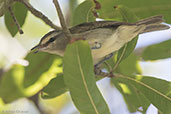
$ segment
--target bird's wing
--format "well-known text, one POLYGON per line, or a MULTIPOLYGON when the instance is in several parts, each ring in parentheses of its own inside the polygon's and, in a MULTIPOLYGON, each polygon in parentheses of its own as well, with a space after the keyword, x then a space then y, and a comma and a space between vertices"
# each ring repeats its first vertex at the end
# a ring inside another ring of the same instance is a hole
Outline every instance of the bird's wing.
POLYGON ((121 25, 126 24, 127 25, 131 25, 128 23, 123 22, 111 21, 97 21, 95 22, 89 22, 80 24, 75 26, 71 28, 70 29, 70 30, 72 34, 77 33, 79 33, 95 29, 100 28, 111 28, 109 27, 114 28, 116 28, 121 25))

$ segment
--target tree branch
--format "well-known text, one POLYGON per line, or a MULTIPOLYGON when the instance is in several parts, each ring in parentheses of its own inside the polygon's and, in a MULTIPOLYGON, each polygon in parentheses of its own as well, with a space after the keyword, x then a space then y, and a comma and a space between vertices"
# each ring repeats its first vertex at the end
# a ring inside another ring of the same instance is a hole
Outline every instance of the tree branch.
POLYGON ((18 1, 25 5, 31 13, 42 20, 51 27, 57 30, 61 30, 61 28, 52 23, 53 22, 49 20, 48 17, 47 17, 42 13, 34 8, 27 0, 15 0, 18 1))
POLYGON ((8 8, 8 9, 11 15, 13 20, 17 27, 20 34, 23 34, 24 33, 23 30, 22 30, 20 25, 15 16, 14 12, 13 12, 11 7, 8 8))
POLYGON ((72 37, 72 35, 69 30, 67 26, 66 25, 64 17, 59 4, 58 1, 59 0, 53 0, 53 2, 56 8, 58 14, 58 18, 59 17, 62 28, 65 35, 70 41, 72 37))

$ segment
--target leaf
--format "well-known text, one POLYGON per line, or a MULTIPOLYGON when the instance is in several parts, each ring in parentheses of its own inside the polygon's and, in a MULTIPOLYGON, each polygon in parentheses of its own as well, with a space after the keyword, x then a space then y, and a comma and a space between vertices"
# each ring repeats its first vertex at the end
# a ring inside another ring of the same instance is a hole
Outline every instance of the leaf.
MULTIPOLYGON (((22 27, 25 21, 27 15, 27 11, 28 11, 26 7, 22 4, 18 2, 16 2, 13 6, 12 4, 12 9, 16 18, 20 25, 22 27)), ((13 20, 11 15, 9 11, 8 10, 5 14, 5 24, 8 30, 14 38, 14 36, 15 36, 18 31, 18 29, 15 23, 14 24, 14 20, 13 20)))
POLYGON ((131 85, 141 92, 147 99, 163 113, 166 114, 170 114, 171 112, 170 105, 171 107, 171 98, 168 94, 170 93, 171 89, 171 83, 164 80, 158 79, 153 77, 141 76, 132 76, 126 77, 128 76, 117 75, 115 79, 113 79, 123 83, 127 83, 131 85))
POLYGON ((131 41, 129 42, 121 48, 118 52, 118 57, 117 55, 118 61, 121 56, 121 61, 128 57, 133 51, 135 48, 137 43, 138 37, 135 38, 131 41), (125 49, 124 50, 124 48, 125 48, 125 49))
POLYGON ((82 23, 85 22, 95 21, 95 17, 93 15, 92 10, 94 5, 92 1, 85 1, 79 5, 75 10, 73 16, 73 24, 72 25, 74 26, 82 23))
POLYGON ((3 77, 0 82, 0 96, 6 104, 7 103, 8 103, 22 97, 24 97, 24 93, 22 83, 22 81, 24 77, 24 68, 20 65, 14 65, 12 69, 11 69, 3 75, 3 77))
POLYGON ((62 62, 62 61, 58 56, 40 52, 36 54, 36 55, 32 53, 28 54, 29 55, 25 58, 29 61, 29 66, 25 67, 20 65, 14 65, 9 71, 4 74, 2 79, 0 83, 0 97, 7 103, 9 103, 19 98, 24 97, 30 97, 34 95, 44 88, 49 82, 49 81, 55 77, 56 77, 57 74, 62 72, 62 68, 60 66, 62 62))
POLYGON ((90 114, 108 114, 110 113, 107 105, 98 88, 97 88, 94 74, 93 70, 93 66, 90 48, 87 42, 83 41, 79 41, 72 44, 68 45, 64 56, 64 81, 66 85, 69 89, 72 99, 75 105, 81 113, 90 114))
POLYGON ((144 113, 145 113, 150 104, 149 100, 143 95, 141 91, 140 91, 132 85, 125 81, 124 82, 116 79, 117 80, 113 79, 112 78, 112 82, 118 90, 119 90, 123 97, 125 101, 130 112, 137 112, 137 111, 141 106, 142 108, 144 113))
POLYGON ((60 75, 50 81, 48 85, 42 90, 42 95, 41 93, 42 98, 47 99, 56 97, 66 92, 68 89, 65 85, 64 81, 63 76, 62 74, 58 74, 60 75))
POLYGON ((23 81, 23 85, 26 89, 25 91, 29 96, 35 94, 48 84, 50 80, 57 76, 57 74, 61 73, 62 71, 62 61, 60 57, 56 55, 52 55, 47 53, 45 53, 40 52, 35 55, 36 54, 31 53, 26 57, 26 61, 27 59, 30 63, 29 66, 25 67, 25 76, 23 81))
POLYGON ((155 60, 169 58, 171 57, 171 40, 167 40, 167 41, 162 42, 158 44, 156 44, 149 46, 146 48, 145 49, 142 55, 143 59, 146 60, 155 60))
POLYGON ((135 0, 131 0, 131 3, 130 0, 97 0, 101 3, 102 7, 103 8, 100 8, 104 10, 100 11, 100 15, 103 17, 109 18, 113 18, 118 19, 119 17, 118 11, 115 8, 121 5, 124 6, 128 7, 135 15, 141 19, 143 19, 151 16, 158 15, 163 15, 166 20, 166 22, 171 23, 171 15, 170 17, 171 7, 170 8, 171 1, 169 0, 141 0, 143 1, 135 0))
POLYGON ((116 71, 122 74, 127 75, 129 75, 136 74, 138 74, 136 73, 141 74, 141 71, 139 67, 138 61, 138 57, 133 53, 125 59, 120 63, 118 67, 118 71, 116 71))

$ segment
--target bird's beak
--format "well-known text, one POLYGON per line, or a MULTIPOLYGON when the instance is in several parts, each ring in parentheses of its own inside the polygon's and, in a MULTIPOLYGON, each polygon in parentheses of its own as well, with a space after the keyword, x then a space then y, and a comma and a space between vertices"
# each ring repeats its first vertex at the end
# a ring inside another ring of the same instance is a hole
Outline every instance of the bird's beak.
POLYGON ((34 46, 31 50, 32 51, 36 49, 38 49, 33 53, 38 53, 39 51, 40 45, 38 45, 34 46))

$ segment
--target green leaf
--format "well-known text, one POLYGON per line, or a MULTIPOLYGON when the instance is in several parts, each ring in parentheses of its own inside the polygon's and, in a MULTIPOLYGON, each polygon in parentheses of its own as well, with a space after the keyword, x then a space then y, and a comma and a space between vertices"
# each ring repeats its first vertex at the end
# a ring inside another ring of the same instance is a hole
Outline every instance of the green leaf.
POLYGON ((138 74, 136 73, 141 74, 141 70, 138 63, 138 57, 133 53, 125 59, 120 63, 118 67, 118 71, 116 71, 122 74, 127 75, 129 75, 136 74, 138 74))
MULTIPOLYGON (((119 81, 121 83, 127 83, 131 85, 138 90, 139 90, 139 92, 143 93, 143 94, 149 101, 151 103, 159 109, 162 113, 166 114, 170 114, 171 112, 170 105, 171 107, 171 97, 169 97, 169 94, 171 90, 171 83, 164 80, 158 79, 153 77, 141 76, 131 76, 127 77, 127 76, 118 75, 113 79, 119 81)), ((142 102, 144 100, 143 98, 142 102)), ((144 101, 143 103, 145 103, 144 101)))
POLYGON ((133 13, 131 9, 126 6, 125 6, 121 4, 117 6, 113 5, 115 4, 115 1, 111 0, 113 1, 109 0, 107 1, 101 0, 99 0, 100 4, 101 2, 102 8, 99 10, 96 11, 100 13, 99 14, 100 18, 102 18, 106 20, 113 20, 126 22, 133 23, 137 21, 138 20, 137 16, 133 13), (109 11, 111 12, 108 12, 109 11))
POLYGON ((26 58, 29 62, 29 66, 25 67, 20 65, 14 65, 9 71, 4 74, 0 83, 0 97, 7 103, 11 102, 19 98, 24 97, 29 97, 34 95, 44 88, 49 82, 49 81, 55 77, 56 77, 57 74, 62 72, 62 67, 59 66, 62 64, 62 60, 58 56, 40 52, 36 54, 30 53, 26 58))
MULTIPOLYGON (((12 9, 16 18, 20 25, 22 27, 25 21, 27 15, 27 11, 28 11, 26 7, 22 4, 18 2, 16 2, 13 6, 12 4, 12 9)), ((5 14, 5 24, 8 30, 11 34, 13 37, 17 34, 18 30, 18 29, 15 23, 14 24, 14 20, 13 20, 11 15, 9 11, 8 10, 5 14)))
POLYGON ((92 10, 94 5, 92 1, 85 1, 79 5, 75 10, 73 16, 73 23, 72 21, 73 24, 72 25, 74 26, 82 23, 85 22, 95 21, 95 17, 93 15, 92 10))
POLYGON ((24 97, 24 94, 22 82, 24 77, 24 68, 20 65, 14 65, 12 69, 11 69, 3 75, 3 77, 0 82, 0 96, 6 104, 7 103, 8 103, 22 97, 24 97))
POLYGON ((93 69, 93 64, 92 60, 90 47, 86 41, 79 41, 72 44, 68 45, 64 56, 64 81, 67 86, 68 87, 72 98, 75 105, 81 113, 90 114, 108 114, 110 113, 107 105, 98 88, 97 88, 94 74, 93 69))
POLYGON ((122 59, 120 61, 124 60, 126 58, 132 53, 135 48, 137 43, 138 37, 135 38, 131 41, 129 42, 121 48, 118 52, 118 56, 117 57, 118 59, 116 60, 122 59))
POLYGON ((145 49, 142 55, 143 59, 146 60, 155 60, 169 58, 171 57, 171 40, 167 40, 167 41, 162 42, 158 44, 156 44, 149 46, 146 48, 145 49))
POLYGON ((58 55, 53 55, 46 53, 44 53, 40 52, 36 54, 30 53, 26 58, 26 60, 28 60, 30 64, 28 65, 30 66, 25 67, 25 76, 23 81, 23 85, 26 90, 25 90, 28 95, 34 94, 38 92, 36 91, 39 91, 48 84, 51 79, 57 76, 57 74, 61 73, 62 71, 62 61, 61 57, 57 56, 58 55))
POLYGON ((140 91, 132 85, 125 81, 124 82, 116 79, 112 79, 112 82, 118 90, 119 90, 123 97, 125 101, 130 112, 137 112, 137 110, 141 107, 143 108, 142 112, 145 113, 150 104, 149 100, 143 95, 141 91, 140 91))
POLYGON ((63 76, 62 74, 59 74, 56 78, 52 79, 46 87, 42 90, 42 95, 41 93, 42 98, 47 99, 56 97, 66 92, 68 89, 65 85, 64 81, 63 76))
POLYGON ((131 0, 131 3, 130 0, 97 0, 101 3, 102 7, 103 8, 100 8, 104 10, 100 11, 102 17, 111 18, 115 17, 115 19, 119 18, 119 14, 120 15, 116 9, 113 7, 117 7, 121 5, 125 6, 131 9, 131 11, 141 19, 149 17, 155 15, 163 15, 165 17, 166 21, 166 22, 171 23, 171 15, 170 17, 171 7, 170 8, 171 1, 169 0, 140 0, 142 1, 136 0, 131 0))

